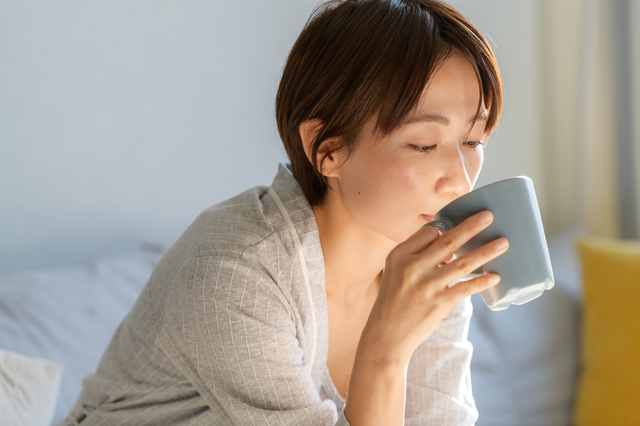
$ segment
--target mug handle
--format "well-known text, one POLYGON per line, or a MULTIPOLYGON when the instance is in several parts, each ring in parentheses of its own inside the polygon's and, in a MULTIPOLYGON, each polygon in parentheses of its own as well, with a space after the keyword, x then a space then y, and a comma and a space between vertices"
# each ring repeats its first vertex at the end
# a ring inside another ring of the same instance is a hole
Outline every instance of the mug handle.
MULTIPOLYGON (((444 217, 427 223, 423 226, 431 226, 435 228, 442 233, 444 233, 450 230, 454 227, 451 221, 448 218, 444 217)), ((466 281, 483 275, 482 266, 470 274, 460 279, 466 281)), ((447 264, 445 262, 441 262, 438 266, 443 266, 447 264)), ((452 260, 456 260, 456 256, 454 252, 454 256, 452 260)))

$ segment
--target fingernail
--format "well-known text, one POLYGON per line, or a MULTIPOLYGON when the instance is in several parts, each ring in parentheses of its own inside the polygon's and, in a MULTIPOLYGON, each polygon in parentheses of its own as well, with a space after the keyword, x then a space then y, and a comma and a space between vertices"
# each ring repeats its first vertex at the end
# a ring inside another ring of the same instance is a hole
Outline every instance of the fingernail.
POLYGON ((495 250, 501 250, 506 247, 507 247, 508 243, 508 242, 505 238, 501 238, 497 240, 492 244, 492 245, 495 250))
POLYGON ((500 280, 502 278, 498 275, 493 274, 489 276, 487 280, 490 285, 494 285, 498 283, 500 280))
POLYGON ((493 216, 491 212, 489 211, 484 211, 478 215, 478 218, 481 224, 484 224, 488 222, 492 219, 493 216))

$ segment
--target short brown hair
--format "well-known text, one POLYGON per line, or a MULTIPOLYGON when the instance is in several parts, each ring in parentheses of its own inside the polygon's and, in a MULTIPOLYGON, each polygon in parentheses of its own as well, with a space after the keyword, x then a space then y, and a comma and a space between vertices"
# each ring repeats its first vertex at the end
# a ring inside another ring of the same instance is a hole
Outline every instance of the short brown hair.
POLYGON ((278 129, 291 163, 293 173, 311 206, 321 205, 328 189, 326 178, 320 172, 324 160, 331 152, 324 153, 319 167, 316 160, 319 146, 325 140, 338 137, 339 141, 332 151, 347 150, 347 157, 354 151, 363 126, 374 114, 378 114, 375 130, 385 136, 393 131, 416 105, 426 84, 438 65, 456 51, 461 52, 474 67, 480 88, 481 97, 488 111, 485 134, 490 133, 496 126, 502 107, 502 91, 500 75, 495 57, 485 38, 470 22, 451 6, 436 0, 333 0, 322 4, 314 10, 289 54, 276 96, 276 117, 278 129), (312 143, 311 163, 305 153, 299 131, 300 123, 317 118, 322 123, 312 143))

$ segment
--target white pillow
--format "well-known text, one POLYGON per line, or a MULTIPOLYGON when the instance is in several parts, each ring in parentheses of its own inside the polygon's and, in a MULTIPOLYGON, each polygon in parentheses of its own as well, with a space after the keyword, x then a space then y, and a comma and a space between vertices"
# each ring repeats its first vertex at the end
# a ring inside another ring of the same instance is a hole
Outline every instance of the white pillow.
MULTIPOLYGON (((65 418, 80 394, 83 377, 96 371, 98 362, 118 325, 131 308, 165 250, 163 247, 143 243, 137 251, 103 259, 95 262, 75 267, 17 273, 9 276, 0 277, 0 348, 36 358, 48 359, 61 364, 63 371, 53 422, 57 423, 65 418)), ((0 417, 0 426, 4 425, 0 417)))
POLYGON ((0 350, 0 421, 3 426, 49 426, 52 421, 61 378, 61 366, 49 360, 31 358, 13 352, 0 350))

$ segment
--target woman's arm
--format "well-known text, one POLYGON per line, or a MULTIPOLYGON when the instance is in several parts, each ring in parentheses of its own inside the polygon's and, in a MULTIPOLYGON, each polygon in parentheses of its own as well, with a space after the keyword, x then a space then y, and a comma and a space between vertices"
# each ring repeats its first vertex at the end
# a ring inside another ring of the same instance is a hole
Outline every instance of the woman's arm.
MULTIPOLYGON (((469 296, 456 304, 431 336, 421 343, 413 354, 407 366, 388 364, 372 355, 366 348, 370 346, 363 341, 361 347, 360 358, 352 374, 350 392, 353 391, 350 409, 360 412, 367 412, 363 407, 358 407, 354 404, 362 402, 355 396, 369 393, 378 397, 380 401, 371 401, 380 412, 368 412, 373 419, 388 416, 399 418, 404 415, 404 425, 473 425, 477 420, 478 414, 471 390, 470 366, 472 347, 467 339, 468 327, 473 308, 469 296), (368 373, 377 370, 380 374, 368 373), (366 388, 366 392, 357 391, 366 388)), ((349 411, 345 414, 349 420, 349 411)))
POLYGON ((395 359, 385 357, 384 352, 379 350, 380 344, 376 336, 366 333, 366 328, 359 343, 349 385, 349 389, 344 410, 344 415, 351 425, 386 425, 403 424, 398 422, 403 419, 405 410, 406 369, 406 362, 400 357, 395 359))
POLYGON ((455 304, 449 314, 440 324, 433 334, 420 344, 412 356, 407 369, 407 407, 405 413, 405 425, 472 425, 478 420, 478 414, 472 393, 470 367, 473 347, 468 340, 469 322, 473 312, 473 306, 469 296, 455 304))
MULTIPOLYGON (((491 223, 492 215, 488 222, 482 222, 476 214, 466 220, 462 224, 443 234, 431 227, 424 227, 392 250, 386 260, 379 293, 364 330, 358 348, 344 411, 346 417, 352 426, 403 425, 404 415, 406 371, 411 357, 417 347, 434 334, 443 321, 460 301, 497 283, 489 280, 496 274, 491 274, 458 283, 450 288, 448 284, 469 274, 487 262, 503 253, 507 247, 497 250, 490 243, 451 261, 453 254, 465 243, 491 223)), ((447 359, 446 354, 440 353, 429 359, 434 363, 427 368, 436 371, 443 369, 441 363, 447 359)))

